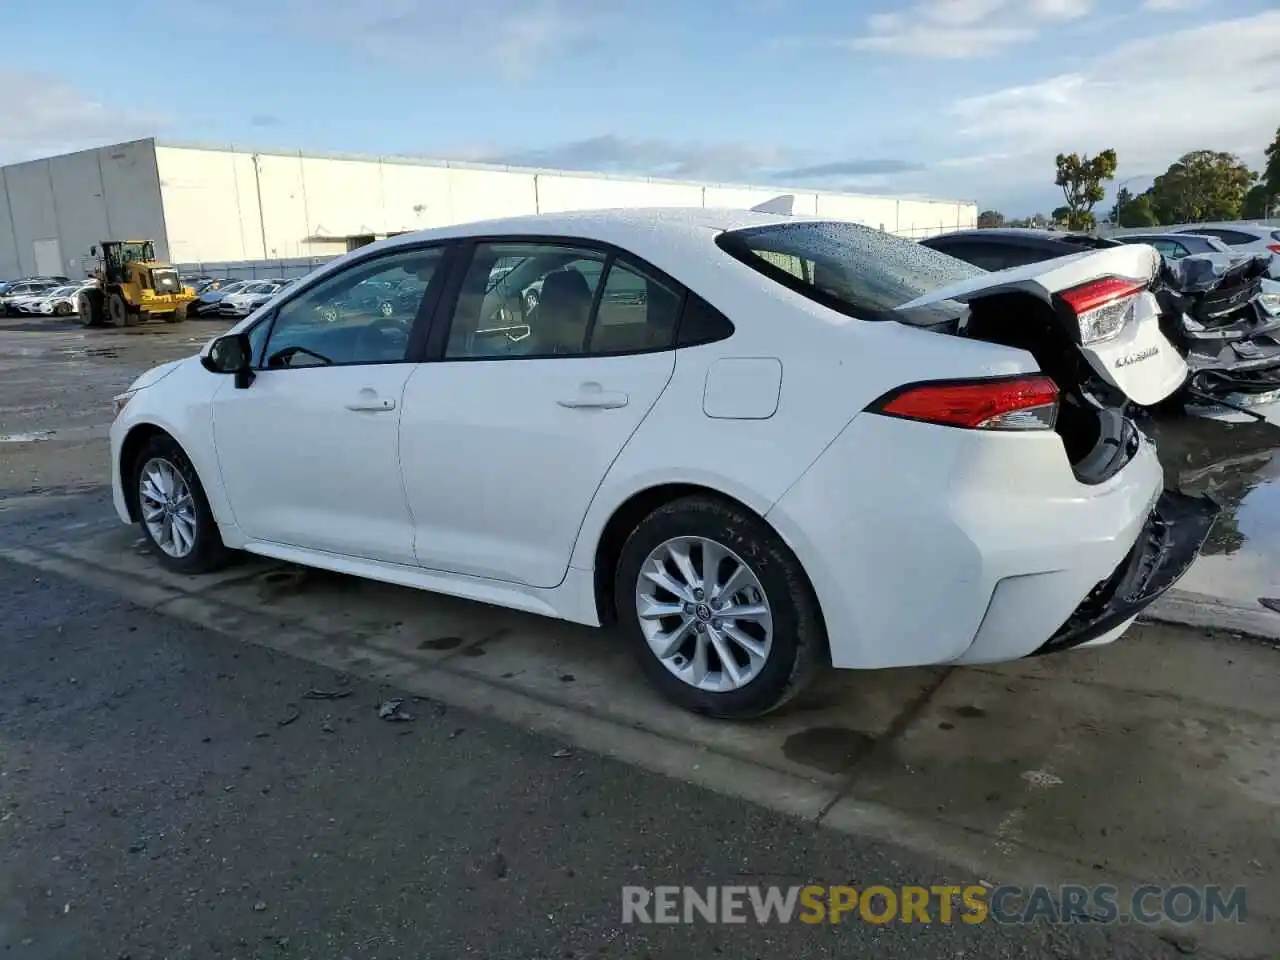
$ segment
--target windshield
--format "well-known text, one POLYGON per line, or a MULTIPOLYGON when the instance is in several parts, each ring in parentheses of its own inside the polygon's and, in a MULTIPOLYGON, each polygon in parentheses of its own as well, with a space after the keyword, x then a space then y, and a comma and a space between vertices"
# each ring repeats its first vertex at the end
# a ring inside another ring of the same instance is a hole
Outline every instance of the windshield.
POLYGON ((242 291, 247 285, 247 281, 234 281, 221 287, 217 292, 224 294, 230 294, 242 291))
POLYGON ((855 224, 839 222, 795 222, 722 233, 717 242, 727 252, 780 283, 839 312, 865 320, 905 319, 894 312, 899 306, 936 289, 983 274, 987 271, 909 240, 855 224))
POLYGON ((55 288, 49 292, 49 296, 54 297, 66 297, 77 292, 79 287, 75 285, 70 285, 55 288))
POLYGON ((265 282, 252 284, 245 289, 246 293, 254 294, 269 293, 273 292, 276 288, 276 284, 265 282))
POLYGON ((122 242, 120 246, 121 262, 146 261, 151 261, 155 259, 153 242, 147 241, 138 242, 122 242))

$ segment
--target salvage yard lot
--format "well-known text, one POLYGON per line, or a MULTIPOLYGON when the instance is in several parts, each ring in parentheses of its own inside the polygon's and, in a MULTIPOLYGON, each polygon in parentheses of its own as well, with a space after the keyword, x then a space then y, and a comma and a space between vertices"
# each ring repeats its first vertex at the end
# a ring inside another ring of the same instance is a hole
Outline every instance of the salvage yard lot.
MULTIPOLYGON (((1254 956, 1280 942, 1280 733, 1280 652, 1265 643, 1220 632, 1142 625, 1112 647, 983 668, 939 668, 833 675, 795 707, 759 723, 729 724, 698 719, 659 699, 610 634, 481 605, 249 558, 213 578, 165 575, 143 550, 137 533, 115 521, 106 487, 106 429, 111 397, 149 365, 192 352, 225 325, 203 323, 85 332, 61 322, 0 322, 0 556, 23 565, 33 577, 67 576, 157 612, 207 627, 235 642, 253 644, 558 736, 569 743, 844 831, 890 841, 945 859, 991 882, 1248 884, 1249 923, 1183 932, 1212 951, 1254 956)), ((1259 457, 1269 462, 1266 428, 1233 428, 1223 452, 1206 451, 1199 427, 1169 427, 1170 474, 1206 473, 1238 503, 1256 504, 1259 457)), ((1258 511, 1232 510, 1227 545, 1265 565, 1267 544, 1250 553, 1258 511)))

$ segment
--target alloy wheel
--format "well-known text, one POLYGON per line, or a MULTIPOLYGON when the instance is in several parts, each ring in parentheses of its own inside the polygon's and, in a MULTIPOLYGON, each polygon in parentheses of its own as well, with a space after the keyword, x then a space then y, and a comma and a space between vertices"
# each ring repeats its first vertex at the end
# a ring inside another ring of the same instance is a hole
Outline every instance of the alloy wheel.
POLYGON ((139 487, 139 504, 146 529, 158 547, 167 555, 180 560, 189 555, 195 546, 197 523, 196 505, 191 492, 180 471, 167 459, 156 457, 147 461, 140 472, 139 487))
POLYGON ((635 592, 636 611, 643 633, 654 656, 675 676, 698 690, 721 693, 742 688, 758 677, 768 662, 773 640, 772 611, 759 578, 739 555, 716 541, 702 537, 680 537, 666 541, 651 551, 641 568, 635 592))

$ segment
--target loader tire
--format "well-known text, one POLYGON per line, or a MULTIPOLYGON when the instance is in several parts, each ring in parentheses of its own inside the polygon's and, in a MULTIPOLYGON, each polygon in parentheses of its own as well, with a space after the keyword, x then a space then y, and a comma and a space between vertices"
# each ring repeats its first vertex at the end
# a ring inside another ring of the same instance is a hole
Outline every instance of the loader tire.
POLYGON ((187 305, 183 304, 176 307, 172 313, 165 316, 165 322, 170 323, 179 323, 184 322, 187 318, 187 305))
POLYGON ((121 294, 112 292, 107 299, 107 317, 112 326, 118 327, 128 327, 137 325, 141 319, 139 314, 131 310, 121 294))
POLYGON ((91 289, 81 291, 77 298, 78 320, 83 327, 101 327, 104 323, 104 307, 103 296, 100 290, 91 289))

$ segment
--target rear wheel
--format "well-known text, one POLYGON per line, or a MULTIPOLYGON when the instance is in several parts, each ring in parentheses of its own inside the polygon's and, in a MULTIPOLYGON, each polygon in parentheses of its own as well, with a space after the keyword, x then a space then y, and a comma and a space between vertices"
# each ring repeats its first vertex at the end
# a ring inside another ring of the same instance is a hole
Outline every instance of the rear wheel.
POLYGON ((140 321, 139 315, 130 309, 127 303, 121 294, 113 291, 106 299, 106 311, 109 322, 116 327, 136 326, 140 321))
POLYGON ((639 524, 622 549, 613 587, 615 603, 635 655, 651 681, 669 698, 693 712, 728 719, 747 719, 773 711, 799 694, 817 674, 827 657, 825 633, 816 597, 797 559, 765 522, 739 506, 710 497, 698 496, 679 499, 654 511, 639 524))
POLYGON ((178 306, 173 312, 165 317, 166 322, 171 323, 177 323, 184 322, 187 318, 187 306, 184 304, 178 306))
POLYGON ((140 528, 149 546, 164 566, 177 572, 192 574, 210 572, 226 565, 233 555, 224 545, 201 484, 192 463, 180 446, 168 435, 158 435, 149 439, 132 467, 133 489, 136 493, 140 528))
POLYGON ((104 320, 104 305, 101 291, 94 289, 81 291, 77 296, 77 307, 78 319, 81 325, 87 327, 97 327, 102 325, 104 320))

